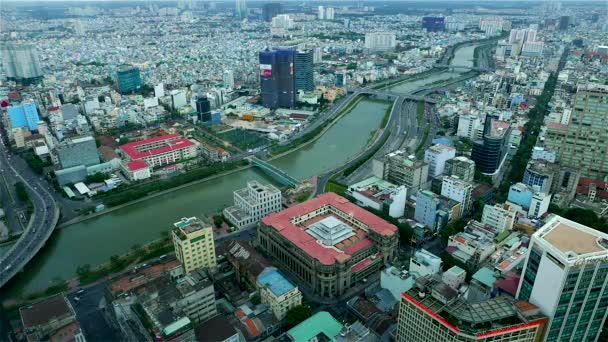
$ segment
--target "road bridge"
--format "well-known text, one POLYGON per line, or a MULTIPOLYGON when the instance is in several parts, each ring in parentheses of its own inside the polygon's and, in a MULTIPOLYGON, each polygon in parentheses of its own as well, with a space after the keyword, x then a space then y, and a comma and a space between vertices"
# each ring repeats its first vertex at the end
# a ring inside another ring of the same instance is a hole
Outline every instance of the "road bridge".
POLYGON ((440 63, 438 64, 434 64, 433 67, 436 68, 445 68, 449 70, 462 69, 474 71, 485 72, 491 71, 491 69, 486 67, 478 67, 462 65, 446 64, 440 63))
POLYGON ((246 159, 248 159, 252 165, 257 167, 272 177, 276 180, 283 184, 294 188, 301 184, 300 180, 297 179, 291 176, 287 173, 279 168, 267 162, 256 157, 250 157, 246 159))
POLYGON ((365 89, 359 89, 354 92, 355 95, 372 95, 381 97, 392 98, 396 100, 401 98, 402 99, 416 101, 423 101, 431 104, 435 104, 439 101, 433 98, 419 95, 407 94, 401 94, 379 89, 363 88, 365 89))

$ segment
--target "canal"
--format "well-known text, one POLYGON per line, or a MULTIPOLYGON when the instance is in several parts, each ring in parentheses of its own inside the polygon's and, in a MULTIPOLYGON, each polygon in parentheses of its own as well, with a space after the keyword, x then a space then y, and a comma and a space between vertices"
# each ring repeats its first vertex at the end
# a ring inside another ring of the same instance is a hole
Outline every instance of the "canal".
MULTIPOLYGON (((23 296, 46 288, 56 279, 67 279, 73 277, 78 266, 86 264, 95 265, 108 261, 110 256, 124 254, 135 244, 141 245, 160 237, 160 232, 169 230, 174 222, 183 217, 208 215, 232 204, 232 191, 245 186, 248 180, 273 181, 255 169, 248 169, 243 171, 198 184, 145 201, 130 205, 110 213, 57 230, 49 240, 46 246, 4 290, 9 291, 10 297, 23 296)), ((296 178, 307 178, 318 174, 327 169, 341 164, 364 148, 374 131, 378 129, 389 103, 385 102, 363 100, 316 141, 292 153, 271 162, 296 178)), ((403 83, 390 88, 397 92, 410 92, 434 82, 457 76, 459 72, 444 72, 430 75, 424 79, 403 83)), ((473 58, 474 46, 459 48, 451 62, 456 65, 462 65, 473 58)))

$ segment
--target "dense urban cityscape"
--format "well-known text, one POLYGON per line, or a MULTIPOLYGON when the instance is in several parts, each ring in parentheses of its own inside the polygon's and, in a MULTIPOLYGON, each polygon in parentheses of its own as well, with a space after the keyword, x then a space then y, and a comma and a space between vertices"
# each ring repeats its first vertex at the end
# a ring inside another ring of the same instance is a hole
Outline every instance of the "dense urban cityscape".
POLYGON ((204 341, 389 342, 516 341, 521 342, 608 341, 608 1, 366 1, 208 0, 74 1, 0 1, 0 341, 204 341))

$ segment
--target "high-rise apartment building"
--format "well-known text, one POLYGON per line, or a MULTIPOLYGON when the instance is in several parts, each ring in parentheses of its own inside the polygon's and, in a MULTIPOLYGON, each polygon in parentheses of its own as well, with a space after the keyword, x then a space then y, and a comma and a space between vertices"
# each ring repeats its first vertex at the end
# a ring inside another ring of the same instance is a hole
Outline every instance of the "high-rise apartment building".
POLYGON ((481 129, 481 121, 478 115, 474 114, 467 115, 461 115, 459 116, 457 132, 457 136, 467 138, 474 141, 480 138, 480 133, 484 133, 481 129))
POLYGON ((199 268, 211 268, 217 266, 213 233, 211 224, 195 217, 189 218, 183 218, 174 224, 174 228, 172 231, 174 250, 178 259, 182 264, 185 273, 189 273, 199 268))
POLYGON ((325 7, 323 6, 318 6, 318 19, 320 20, 324 20, 325 18, 325 7))
POLYGON ((273 17, 274 17, 282 13, 282 5, 279 3, 274 2, 272 3, 268 3, 264 4, 262 9, 263 17, 264 21, 269 22, 271 22, 273 17))
POLYGON ((506 230, 511 230, 514 224, 516 213, 508 204, 500 204, 490 205, 486 204, 483 209, 482 217, 481 222, 484 226, 488 226, 494 229, 497 233, 501 233, 506 230))
POLYGON ((413 155, 407 156, 404 151, 399 150, 390 153, 381 159, 375 159, 373 162, 373 172, 375 176, 382 178, 396 185, 403 185, 407 188, 409 192, 413 194, 419 190, 426 187, 428 176, 428 164, 421 160, 417 160, 413 155))
POLYGON ((234 205, 223 210, 225 218, 236 227, 240 229, 255 226, 260 219, 270 213, 282 210, 282 195, 280 190, 270 184, 264 185, 256 181, 249 181, 246 188, 241 189, 234 191, 234 205))
POLYGON ((313 69, 313 50, 298 50, 295 56, 295 75, 296 91, 302 90, 307 91, 312 91, 315 89, 313 69))
POLYGON ((475 162, 468 158, 463 156, 459 156, 452 159, 446 161, 445 166, 444 174, 449 176, 453 175, 458 177, 462 180, 468 182, 473 182, 474 178, 475 170, 475 162))
POLYGON ((439 195, 427 190, 423 190, 418 192, 416 196, 416 205, 414 218, 417 222, 434 231, 438 231, 447 225, 450 221, 459 219, 461 214, 461 203, 443 196, 439 195))
POLYGON ((385 51, 394 49, 396 46, 396 36, 394 32, 371 32, 365 34, 365 49, 372 51, 385 51))
POLYGON ((469 211, 472 202, 471 198, 472 188, 472 184, 464 181, 455 176, 444 176, 443 179, 441 191, 441 195, 461 203, 461 216, 465 213, 469 211))
POLYGON ((296 51, 288 49, 271 50, 267 48, 259 53, 260 69, 261 94, 263 105, 269 108, 294 108, 296 99, 295 67, 296 51))
POLYGON ((580 170, 581 177, 595 179, 602 179, 608 175, 608 155, 606 151, 608 147, 608 85, 592 84, 579 86, 574 101, 574 108, 572 116, 568 125, 552 123, 548 125, 545 145, 547 149, 555 152, 560 165, 580 170))
POLYGON ((232 70, 225 70, 223 74, 223 84, 226 89, 234 89, 235 84, 234 77, 234 71, 232 70))
POLYGON ((236 0, 235 13, 236 17, 240 18, 238 19, 243 19, 247 18, 248 11, 247 7, 246 0, 236 0))
POLYGON ((555 215, 544 226, 534 233, 531 239, 517 294, 518 299, 525 300, 539 307, 542 313, 550 318, 545 341, 549 342, 564 341, 597 341, 608 313, 608 235, 591 228, 555 215))
POLYGON ((474 141, 472 151, 471 158, 475 163, 478 170, 484 174, 489 175, 493 175, 497 173, 503 165, 508 153, 509 145, 509 138, 511 130, 510 123, 503 121, 499 121, 497 117, 491 115, 487 115, 485 120, 484 129, 484 133, 482 138, 474 141))
POLYGON ((31 44, 21 44, 5 43, 0 46, 0 57, 2 60, 2 66, 7 78, 16 80, 27 81, 32 81, 43 77, 39 59, 35 46, 31 44))
POLYGON ((118 89, 121 94, 127 94, 138 90, 141 88, 142 82, 139 68, 126 65, 120 67, 117 73, 118 89))
POLYGON ((446 162, 451 159, 455 157, 457 151, 452 146, 441 144, 436 144, 429 147, 425 152, 424 161, 428 164, 429 172, 428 170, 429 177, 436 177, 444 173, 445 167, 446 162))

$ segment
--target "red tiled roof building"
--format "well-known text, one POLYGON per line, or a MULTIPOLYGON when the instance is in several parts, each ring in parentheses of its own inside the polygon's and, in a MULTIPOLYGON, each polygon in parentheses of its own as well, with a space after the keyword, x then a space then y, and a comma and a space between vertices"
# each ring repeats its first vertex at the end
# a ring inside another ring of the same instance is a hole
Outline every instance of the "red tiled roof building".
POLYGON ((277 213, 272 213, 261 220, 258 230, 257 246, 270 255, 281 266, 295 276, 297 281, 313 291, 317 295, 325 297, 339 297, 358 282, 379 271, 383 265, 391 260, 397 248, 398 238, 397 227, 350 202, 346 199, 333 193, 325 193, 315 198, 277 213))

